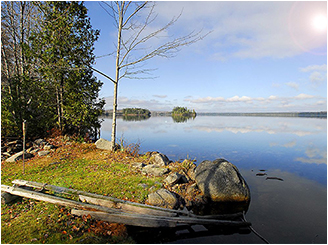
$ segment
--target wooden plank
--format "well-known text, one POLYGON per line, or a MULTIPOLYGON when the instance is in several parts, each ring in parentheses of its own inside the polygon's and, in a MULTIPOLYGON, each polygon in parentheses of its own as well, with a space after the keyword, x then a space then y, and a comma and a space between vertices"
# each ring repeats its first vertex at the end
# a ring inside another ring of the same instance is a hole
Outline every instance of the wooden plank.
POLYGON ((131 213, 135 213, 152 215, 161 216, 167 216, 171 217, 179 215, 176 213, 159 210, 141 207, 124 203, 116 203, 110 200, 107 200, 103 198, 97 198, 88 196, 80 195, 79 194, 79 199, 83 202, 85 202, 101 206, 103 206, 111 208, 117 208, 124 212, 131 213))
POLYGON ((82 216, 85 215, 91 215, 92 218, 98 220, 106 221, 112 223, 119 223, 127 225, 143 227, 151 227, 155 228, 164 227, 175 227, 177 226, 176 222, 172 221, 157 219, 154 217, 142 216, 144 217, 137 217, 136 215, 128 214, 123 214, 119 215, 109 214, 105 212, 100 212, 81 210, 72 209, 71 212, 74 215, 82 216))
POLYGON ((72 214, 81 216, 85 215, 89 215, 95 219, 106 221, 113 223, 122 223, 128 225, 140 226, 145 227, 174 227, 182 225, 193 225, 197 224, 204 225, 231 226, 236 227, 247 227, 251 225, 251 223, 242 221, 219 220, 207 219, 203 219, 188 217, 169 217, 146 215, 123 213, 119 214, 93 211, 81 210, 77 210, 73 209, 71 212, 72 214))
POLYGON ((147 227, 175 227, 181 225, 187 225, 200 224, 232 226, 250 226, 250 223, 241 221, 220 220, 208 219, 204 219, 184 216, 180 217, 154 216, 156 215, 139 214, 125 213, 116 209, 112 208, 89 204, 79 202, 34 191, 24 189, 17 187, 13 187, 1 185, 1 190, 10 194, 34 199, 36 200, 49 202, 55 204, 66 206, 76 209, 82 208, 90 210, 77 210, 73 211, 73 214, 82 215, 86 215, 90 214, 93 218, 98 219, 104 220, 109 222, 120 223, 131 225, 147 227), (91 210, 98 210, 96 212, 91 210))
POLYGON ((94 210, 98 210, 111 213, 121 213, 121 211, 117 209, 99 206, 91 204, 83 203, 72 200, 46 194, 24 189, 23 188, 6 186, 7 185, 1 185, 1 191, 3 191, 9 193, 13 195, 20 196, 37 200, 51 203, 63 206, 67 206, 73 208, 82 208, 94 210))

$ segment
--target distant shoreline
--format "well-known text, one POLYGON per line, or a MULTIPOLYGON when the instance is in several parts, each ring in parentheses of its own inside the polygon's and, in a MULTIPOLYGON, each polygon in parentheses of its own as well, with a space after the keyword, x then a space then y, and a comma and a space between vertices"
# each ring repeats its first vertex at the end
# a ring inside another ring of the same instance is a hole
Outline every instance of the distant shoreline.
POLYGON ((275 112, 271 113, 267 112, 259 113, 200 113, 202 112, 197 113, 197 115, 204 116, 242 116, 261 117, 301 117, 320 118, 327 118, 327 112, 325 111, 321 111, 323 112, 275 112))
MULTIPOLYGON (((260 117, 293 117, 314 118, 318 118, 327 119, 327 111, 321 111, 319 112, 268 112, 248 113, 226 112, 219 113, 215 112, 197 112, 197 116, 239 116, 260 117)), ((171 112, 161 111, 151 111, 151 116, 171 116, 171 112)), ((112 117, 112 110, 106 110, 104 114, 102 116, 112 117)), ((122 116, 122 113, 118 112, 117 116, 122 116)))

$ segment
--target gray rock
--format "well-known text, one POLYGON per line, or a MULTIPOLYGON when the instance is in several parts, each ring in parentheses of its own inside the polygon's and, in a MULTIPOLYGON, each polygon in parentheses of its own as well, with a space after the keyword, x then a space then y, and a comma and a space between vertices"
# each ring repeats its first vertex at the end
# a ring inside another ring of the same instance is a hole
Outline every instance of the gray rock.
POLYGON ((5 204, 9 204, 9 203, 13 202, 19 198, 21 198, 21 197, 14 195, 11 194, 6 192, 3 192, 1 195, 1 203, 5 204))
POLYGON ((168 157, 161 153, 154 153, 151 155, 150 162, 150 163, 158 166, 167 166, 169 164, 170 160, 169 161, 168 157))
POLYGON ((198 186, 204 195, 204 197, 208 198, 213 201, 217 202, 224 201, 222 202, 229 201, 236 202, 249 201, 250 197, 250 192, 249 188, 247 184, 239 172, 236 166, 232 164, 224 159, 217 159, 213 161, 204 161, 196 168, 195 173, 195 179, 198 186))
MULTIPOLYGON (((99 149, 107 150, 111 151, 112 149, 112 143, 109 141, 102 138, 98 139, 95 143, 96 147, 99 149)), ((116 144, 114 150, 120 149, 120 146, 116 144)))
POLYGON ((48 142, 43 139, 38 139, 33 142, 33 143, 38 146, 43 146, 47 144, 47 143, 48 142))
POLYGON ((54 149, 55 147, 56 146, 49 144, 45 144, 47 145, 44 145, 43 149, 46 150, 54 149))
POLYGON ((160 207, 173 209, 177 207, 178 207, 178 200, 176 196, 176 195, 165 189, 160 189, 155 192, 148 195, 147 203, 151 205, 158 206, 160 207))
POLYGON ((157 177, 162 176, 170 171, 168 170, 170 169, 165 168, 161 168, 155 165, 146 165, 146 166, 142 168, 142 173, 144 174, 153 175, 157 177))
POLYGON ((107 150, 111 150, 112 149, 112 145, 111 142, 102 138, 98 139, 95 143, 96 147, 99 149, 107 150))
POLYGON ((139 169, 143 168, 145 165, 144 163, 136 162, 135 162, 130 165, 133 167, 139 169))
POLYGON ((186 183, 187 181, 186 177, 184 175, 174 172, 176 173, 172 173, 168 176, 167 177, 167 178, 163 181, 167 184, 172 186, 178 183, 183 182, 181 183, 186 183))
POLYGON ((195 175, 196 165, 192 167, 188 170, 187 174, 188 176, 191 180, 195 180, 195 175))
POLYGON ((51 152, 47 150, 42 150, 44 151, 39 151, 38 154, 40 156, 44 156, 49 154, 51 152))
MULTIPOLYGON (((19 152, 13 155, 7 159, 6 158, 6 162, 14 162, 22 159, 23 157, 23 151, 19 152)), ((26 158, 24 159, 32 158, 34 155, 30 153, 25 153, 24 157, 26 158)))

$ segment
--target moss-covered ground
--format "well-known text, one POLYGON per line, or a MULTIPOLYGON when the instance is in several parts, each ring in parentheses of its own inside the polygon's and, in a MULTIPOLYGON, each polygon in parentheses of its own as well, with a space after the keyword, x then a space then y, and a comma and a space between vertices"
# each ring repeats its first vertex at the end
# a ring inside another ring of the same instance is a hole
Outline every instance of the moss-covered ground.
MULTIPOLYGON (((50 184, 114 197, 137 202, 144 203, 149 193, 150 188, 154 190, 161 187, 162 178, 145 176, 138 172, 130 164, 134 162, 141 162, 145 163, 149 162, 149 157, 137 154, 136 147, 127 147, 115 152, 111 152, 98 149, 91 143, 66 142, 61 136, 56 138, 47 140, 58 147, 48 155, 41 157, 37 156, 25 162, 25 173, 23 173, 23 161, 12 163, 1 162, 1 184, 12 186, 12 180, 18 179, 50 184)), ((64 243, 135 243, 129 235, 125 226, 120 224, 110 224, 106 222, 92 220, 90 217, 72 217, 69 208, 24 198, 10 205, 6 204, 1 204, 1 243, 17 243, 21 244, 32 243, 49 243, 53 244, 64 243)))

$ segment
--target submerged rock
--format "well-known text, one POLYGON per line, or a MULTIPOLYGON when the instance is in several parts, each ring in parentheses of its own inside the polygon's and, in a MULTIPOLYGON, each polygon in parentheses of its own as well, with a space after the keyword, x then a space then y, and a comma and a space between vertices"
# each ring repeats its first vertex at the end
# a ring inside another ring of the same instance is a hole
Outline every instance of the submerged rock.
POLYGON ((206 199, 207 197, 210 201, 217 202, 248 202, 250 199, 250 192, 249 188, 247 184, 239 172, 236 166, 229 162, 224 159, 217 159, 213 161, 204 161, 196 168, 195 173, 195 179, 198 186, 206 199))

